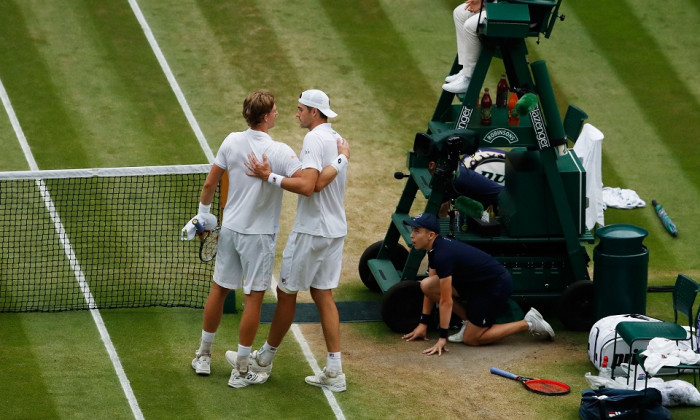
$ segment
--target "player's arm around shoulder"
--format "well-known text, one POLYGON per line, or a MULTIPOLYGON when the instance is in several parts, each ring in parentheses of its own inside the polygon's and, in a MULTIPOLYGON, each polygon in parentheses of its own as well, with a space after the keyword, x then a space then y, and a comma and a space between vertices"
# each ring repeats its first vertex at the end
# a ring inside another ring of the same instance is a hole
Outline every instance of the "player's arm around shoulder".
POLYGON ((332 164, 325 167, 323 169, 319 175, 315 185, 314 192, 319 192, 334 180, 340 172, 347 166, 350 155, 350 149, 349 142, 345 139, 342 138, 337 140, 338 155, 332 164))

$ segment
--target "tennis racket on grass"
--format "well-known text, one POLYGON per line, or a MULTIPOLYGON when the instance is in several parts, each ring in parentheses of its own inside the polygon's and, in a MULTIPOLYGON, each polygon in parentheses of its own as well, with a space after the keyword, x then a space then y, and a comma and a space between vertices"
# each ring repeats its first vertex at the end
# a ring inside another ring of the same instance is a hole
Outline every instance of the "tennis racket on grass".
POLYGON ((494 367, 490 367, 490 372, 497 375, 520 382, 530 391, 538 394, 551 396, 564 395, 570 393, 570 388, 568 385, 561 382, 553 381, 545 379, 538 379, 519 376, 509 372, 494 367))

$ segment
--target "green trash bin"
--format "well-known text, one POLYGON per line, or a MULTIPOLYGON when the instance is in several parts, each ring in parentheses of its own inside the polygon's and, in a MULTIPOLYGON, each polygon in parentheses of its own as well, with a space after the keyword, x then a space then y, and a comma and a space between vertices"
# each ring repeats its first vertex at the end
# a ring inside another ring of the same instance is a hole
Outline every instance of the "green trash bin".
POLYGON ((648 277, 649 250, 643 245, 643 239, 649 234, 646 230, 640 227, 625 224, 607 225, 596 230, 595 234, 599 239, 599 243, 594 249, 594 274, 595 316, 597 320, 610 315, 621 314, 646 314, 646 304, 648 277))

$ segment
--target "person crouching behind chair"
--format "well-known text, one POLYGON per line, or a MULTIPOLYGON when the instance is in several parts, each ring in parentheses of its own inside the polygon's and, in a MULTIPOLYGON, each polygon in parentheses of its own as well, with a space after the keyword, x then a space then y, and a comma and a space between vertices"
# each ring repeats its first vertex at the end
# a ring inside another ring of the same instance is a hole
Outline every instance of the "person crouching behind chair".
POLYGON ((509 272, 492 256, 474 247, 462 242, 440 236, 440 227, 436 215, 426 213, 403 222, 412 228, 411 239, 414 248, 428 251, 428 276, 420 282, 424 296, 420 321, 414 330, 402 337, 407 341, 422 339, 427 341, 427 323, 434 306, 438 303, 440 337, 435 345, 423 351, 426 355, 439 354, 447 350, 446 346, 448 339, 447 330, 453 313, 464 321, 461 332, 463 343, 472 346, 477 346, 489 344, 519 332, 530 331, 533 335, 553 339, 556 333, 536 309, 531 308, 523 320, 502 324, 495 324, 495 320, 506 311, 512 288, 512 279, 509 272))

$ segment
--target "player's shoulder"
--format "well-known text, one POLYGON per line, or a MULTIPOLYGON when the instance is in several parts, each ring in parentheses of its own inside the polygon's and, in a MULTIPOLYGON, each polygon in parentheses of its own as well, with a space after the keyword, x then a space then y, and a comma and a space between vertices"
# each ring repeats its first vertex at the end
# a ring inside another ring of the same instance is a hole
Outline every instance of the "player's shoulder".
POLYGON ((325 138, 331 138, 334 140, 342 137, 331 125, 330 123, 326 123, 317 127, 320 136, 322 136, 325 138))
POLYGON ((246 138, 247 132, 248 131, 237 131, 235 132, 230 132, 224 139, 222 143, 222 145, 227 144, 229 144, 244 140, 246 138))
POLYGON ((281 161, 284 160, 297 160, 298 158, 296 153, 290 146, 283 142, 274 140, 271 146, 272 153, 268 153, 269 157, 272 157, 281 161))
POLYGON ((271 148, 276 151, 282 151, 286 152, 289 151, 293 151, 292 147, 285 143, 281 141, 275 140, 273 139, 271 144, 270 147, 271 148))
POLYGON ((242 142, 247 142, 249 137, 252 136, 249 129, 244 131, 233 131, 226 136, 221 144, 222 146, 226 144, 227 145, 236 144, 242 142))
POLYGON ((241 141, 239 140, 245 137, 243 132, 230 132, 224 139, 219 147, 219 151, 222 152, 224 151, 229 152, 236 148, 236 144, 241 141))

